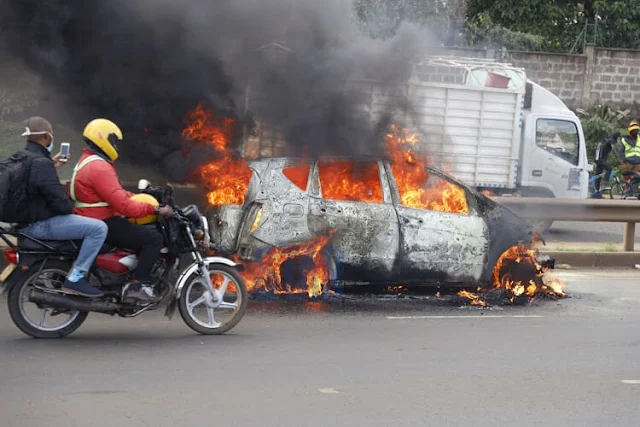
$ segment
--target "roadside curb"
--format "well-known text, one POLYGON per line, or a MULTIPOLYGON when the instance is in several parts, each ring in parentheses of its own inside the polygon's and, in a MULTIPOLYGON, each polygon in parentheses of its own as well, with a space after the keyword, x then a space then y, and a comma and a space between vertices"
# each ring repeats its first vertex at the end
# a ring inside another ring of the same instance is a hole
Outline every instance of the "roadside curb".
POLYGON ((640 252, 574 252, 552 251, 542 251, 541 249, 540 254, 549 256, 555 259, 556 265, 561 264, 567 264, 573 267, 598 267, 621 268, 634 268, 635 264, 640 264, 640 252))

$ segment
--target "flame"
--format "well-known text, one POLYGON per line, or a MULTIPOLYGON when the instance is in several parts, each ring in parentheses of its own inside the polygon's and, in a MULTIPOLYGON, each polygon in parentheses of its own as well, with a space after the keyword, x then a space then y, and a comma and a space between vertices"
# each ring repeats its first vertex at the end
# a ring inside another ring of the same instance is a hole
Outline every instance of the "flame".
POLYGON ((470 292, 466 290, 462 290, 457 293, 458 296, 468 299, 471 305, 478 306, 483 306, 483 307, 488 305, 480 296, 474 293, 470 292))
POLYGON ((400 194, 401 202, 404 206, 420 209, 425 209, 456 213, 467 215, 469 212, 465 193, 462 187, 453 184, 435 175, 434 176, 426 169, 427 159, 423 158, 414 152, 414 147, 419 141, 418 134, 410 132, 406 129, 399 129, 396 125, 392 125, 391 130, 386 136, 386 147, 391 159, 391 168, 400 194))
POLYGON ((234 156, 230 144, 236 125, 235 120, 227 118, 218 121, 203 105, 199 104, 196 108, 188 113, 186 119, 187 125, 182 133, 183 138, 190 143, 189 150, 198 145, 209 147, 215 151, 216 160, 201 167, 195 172, 197 179, 205 185, 208 191, 208 202, 213 205, 234 204, 242 204, 251 178, 251 171, 244 159, 234 156))
POLYGON ((529 245, 522 244, 509 248, 498 260, 493 271, 493 286, 497 288, 503 288, 512 294, 512 301, 517 297, 524 295, 533 298, 539 294, 543 294, 559 296, 565 296, 563 289, 565 284, 561 281, 549 276, 546 270, 538 261, 538 250, 529 245), (513 276, 518 274, 518 278, 513 276))
POLYGON ((334 232, 323 236, 316 236, 310 241, 303 244, 284 248, 272 248, 265 254, 259 263, 245 263, 245 270, 241 273, 246 282, 249 291, 256 291, 261 290, 278 294, 307 293, 310 298, 320 296, 329 280, 329 273, 326 261, 322 254, 322 250, 329 241, 334 232), (306 289, 295 288, 295 284, 283 283, 282 279, 281 268, 285 261, 298 258, 310 258, 313 264, 312 268, 302 272, 306 280, 306 289))

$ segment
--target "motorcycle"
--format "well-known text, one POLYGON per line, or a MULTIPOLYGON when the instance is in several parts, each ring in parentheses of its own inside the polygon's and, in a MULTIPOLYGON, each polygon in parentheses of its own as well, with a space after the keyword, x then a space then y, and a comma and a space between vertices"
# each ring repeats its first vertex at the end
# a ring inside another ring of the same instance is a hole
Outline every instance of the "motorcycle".
POLYGON ((4 256, 9 263, 0 276, 0 283, 4 283, 2 293, 7 293, 9 313, 16 326, 26 334, 36 338, 57 338, 66 336, 77 330, 91 312, 134 318, 144 312, 157 309, 166 303, 165 315, 171 319, 177 307, 184 322, 192 329, 200 334, 213 335, 223 334, 235 327, 245 314, 248 300, 247 286, 240 274, 242 266, 224 257, 208 256, 215 250, 210 240, 207 220, 200 213, 196 205, 189 205, 182 209, 175 205, 172 185, 152 186, 147 180, 139 180, 138 191, 155 197, 159 203, 171 206, 175 212, 174 216, 143 226, 154 227, 164 236, 164 244, 155 262, 152 275, 161 299, 154 303, 123 303, 123 285, 129 281, 138 263, 136 253, 126 249, 103 246, 88 276, 89 280, 105 293, 101 298, 89 298, 63 293, 61 287, 77 255, 81 242, 39 240, 13 229, 0 228, 0 237, 8 246, 4 251, 4 256))

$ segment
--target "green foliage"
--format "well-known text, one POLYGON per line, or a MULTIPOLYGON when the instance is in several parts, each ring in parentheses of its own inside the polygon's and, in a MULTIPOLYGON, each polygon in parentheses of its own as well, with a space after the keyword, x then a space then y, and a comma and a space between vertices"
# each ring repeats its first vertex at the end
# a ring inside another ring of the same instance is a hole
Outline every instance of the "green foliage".
POLYGON ((483 40, 484 45, 496 45, 510 49, 542 51, 568 51, 575 43, 584 27, 585 17, 578 2, 542 0, 519 0, 515 1, 499 0, 469 0, 467 9, 468 35, 468 41, 473 42, 473 33, 481 30, 490 35, 483 40))
POLYGON ((549 48, 547 40, 541 36, 510 30, 504 27, 494 24, 492 20, 488 15, 480 14, 472 20, 467 22, 467 30, 465 34, 466 42, 473 46, 478 46, 499 47, 511 50, 532 51, 541 51, 549 48))
POLYGON ((365 31, 375 38, 386 38, 393 35, 403 21, 424 25, 441 34, 445 33, 448 26, 449 17, 455 14, 463 3, 463 0, 442 0, 438 1, 426 0, 354 0, 354 11, 359 22, 365 31))
MULTIPOLYGON (((612 136, 615 132, 619 132, 623 135, 626 134, 626 128, 630 120, 629 117, 630 109, 622 111, 615 108, 610 104, 602 104, 593 107, 588 110, 579 109, 576 111, 581 120, 589 161, 593 161, 593 157, 597 144, 606 138, 612 136)), ((613 165, 617 163, 612 156, 613 165)))
POLYGON ((593 2, 593 11, 602 19, 598 22, 597 33, 597 44, 601 46, 638 49, 640 46, 640 0, 615 1, 607 0, 597 0, 593 2))

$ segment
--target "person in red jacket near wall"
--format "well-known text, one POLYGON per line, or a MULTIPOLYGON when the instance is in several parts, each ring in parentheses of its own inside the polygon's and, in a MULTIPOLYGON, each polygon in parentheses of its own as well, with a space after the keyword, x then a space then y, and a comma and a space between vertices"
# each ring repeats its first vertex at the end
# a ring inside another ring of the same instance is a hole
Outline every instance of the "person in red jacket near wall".
POLYGON ((155 291, 151 274, 157 255, 163 244, 162 235, 154 228, 140 226, 129 222, 126 218, 141 218, 154 214, 165 217, 173 215, 173 209, 168 206, 156 206, 131 200, 132 194, 121 187, 113 162, 119 157, 117 143, 123 140, 123 134, 116 124, 106 119, 93 119, 84 129, 83 136, 86 146, 74 170, 69 192, 75 205, 74 213, 84 216, 102 220, 108 225, 107 244, 138 251, 138 265, 134 272, 133 280, 123 287, 123 302, 136 302, 147 303, 156 302, 159 298, 155 291))

